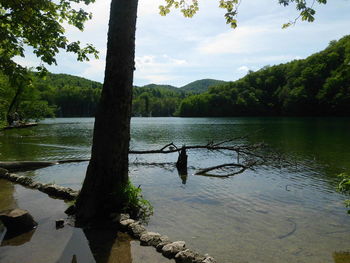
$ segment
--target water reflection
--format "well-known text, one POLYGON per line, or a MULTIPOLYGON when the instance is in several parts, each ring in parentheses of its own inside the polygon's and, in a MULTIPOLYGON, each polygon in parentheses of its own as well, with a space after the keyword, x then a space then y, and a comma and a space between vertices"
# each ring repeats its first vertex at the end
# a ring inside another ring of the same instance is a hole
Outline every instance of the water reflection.
POLYGON ((89 243, 89 246, 94 257, 97 263, 105 263, 110 262, 109 259, 113 252, 117 250, 122 250, 118 252, 122 252, 121 255, 117 255, 115 263, 116 262, 132 263, 131 256, 130 239, 127 235, 125 236, 118 234, 118 230, 112 226, 106 226, 102 222, 100 227, 96 227, 84 229, 84 233, 89 243), (118 256, 124 258, 121 261, 117 260, 118 256), (123 244, 120 248, 119 243, 123 244))
POLYGON ((8 210, 13 209, 17 207, 17 203, 15 198, 14 197, 14 185, 6 180, 0 179, 0 211, 4 210, 8 210))
MULTIPOLYGON (((241 141, 253 143, 264 141, 290 158, 300 161, 299 169, 287 169, 268 166, 233 177, 224 179, 194 176, 195 169, 226 163, 228 157, 206 152, 189 151, 188 172, 187 178, 174 169, 178 154, 143 156, 131 156, 130 175, 134 184, 142 187, 144 196, 155 207, 155 213, 149 224, 150 230, 166 234, 173 240, 185 240, 188 245, 217 258, 219 262, 266 262, 271 263, 280 262, 301 263, 334 262, 334 257, 340 257, 332 252, 340 250, 349 251, 350 233, 350 219, 343 204, 345 197, 334 190, 337 183, 336 174, 346 170, 350 172, 350 141, 347 136, 350 132, 350 119, 284 118, 132 118, 131 148, 135 149, 158 149, 171 142, 177 145, 204 144, 211 140, 220 141, 252 133, 257 130, 261 131, 241 141), (152 163, 166 163, 166 165, 148 165, 152 163)), ((61 120, 57 119, 48 124, 39 126, 28 133, 12 132, 0 136, 0 159, 5 160, 23 159, 52 160, 72 158, 83 158, 90 153, 91 138, 93 119, 61 120)), ((87 163, 55 166, 38 170, 32 173, 36 180, 52 182, 79 189, 85 174, 87 163)), ((86 240, 85 233, 75 234, 73 241, 67 232, 59 247, 67 249, 77 243, 85 244, 86 253, 95 261, 86 240)), ((84 262, 78 248, 69 252, 64 262, 84 262)), ((134 241, 130 241, 131 253, 135 260, 134 241)), ((29 244, 40 234, 38 229, 29 244)), ((64 228, 56 233, 63 233, 68 230, 64 228)), ((26 251, 26 243, 22 247, 22 251, 26 251)))
MULTIPOLYGON (((142 247, 139 242, 134 240, 127 234, 118 232, 118 229, 109 225, 102 223, 97 227, 85 229, 75 228, 68 225, 60 229, 55 229, 55 220, 66 217, 63 212, 66 208, 66 204, 62 201, 53 199, 38 191, 32 190, 0 180, 1 205, 0 210, 4 208, 14 208, 18 206, 29 211, 38 223, 38 227, 34 230, 27 233, 8 240, 3 240, 0 249, 0 263, 15 262, 58 263, 66 263, 70 262, 81 263, 175 263, 175 260, 169 260, 165 258, 151 247, 142 247)), ((5 231, 0 226, 0 230, 5 231)))
POLYGON ((1 246, 20 246, 26 243, 31 241, 33 235, 36 229, 34 229, 24 234, 14 236, 10 235, 8 235, 7 231, 1 242, 1 246))

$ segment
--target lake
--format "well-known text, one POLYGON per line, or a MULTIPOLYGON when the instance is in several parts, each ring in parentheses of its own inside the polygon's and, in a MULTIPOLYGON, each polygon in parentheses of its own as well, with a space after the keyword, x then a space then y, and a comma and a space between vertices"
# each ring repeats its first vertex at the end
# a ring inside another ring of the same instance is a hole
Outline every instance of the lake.
MULTIPOLYGON (((174 166, 178 153, 163 155, 130 155, 130 176, 133 183, 142 187, 144 196, 154 207, 154 214, 150 220, 148 229, 168 235, 172 240, 185 240, 188 246, 204 253, 209 253, 220 262, 229 263, 243 262, 260 263, 289 262, 293 263, 350 262, 350 217, 342 201, 349 197, 336 192, 336 186, 339 180, 336 175, 342 172, 350 172, 350 118, 132 118, 131 149, 136 150, 159 149, 171 142, 179 146, 186 145, 206 144, 211 141, 217 142, 247 135, 237 140, 238 144, 250 144, 263 142, 294 165, 264 165, 229 178, 217 178, 194 175, 198 169, 229 162, 233 157, 226 154, 195 150, 188 151, 189 172, 187 178, 179 176, 174 166), (148 165, 144 163, 158 163, 158 165, 148 165), (340 257, 346 257, 345 261, 340 261, 340 257)), ((39 126, 27 129, 3 131, 0 136, 0 160, 58 160, 89 157, 94 118, 58 118, 43 121, 39 126)), ((45 183, 51 182, 79 190, 85 174, 87 162, 64 164, 23 173, 45 183)))

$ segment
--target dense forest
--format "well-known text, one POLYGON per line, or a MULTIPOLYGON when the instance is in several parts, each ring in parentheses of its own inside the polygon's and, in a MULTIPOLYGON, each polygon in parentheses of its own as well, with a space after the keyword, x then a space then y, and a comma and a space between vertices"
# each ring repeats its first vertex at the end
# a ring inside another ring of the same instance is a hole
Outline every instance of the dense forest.
POLYGON ((258 116, 337 116, 350 116, 350 36, 346 36, 338 41, 331 41, 326 49, 307 58, 273 66, 266 66, 255 72, 250 71, 246 76, 241 79, 218 86, 209 88, 207 92, 185 98, 181 103, 178 114, 182 116, 258 116))
POLYGON ((133 116, 152 116, 156 117, 161 116, 173 116, 178 115, 178 110, 181 103, 183 99, 187 97, 195 94, 199 94, 207 91, 209 87, 216 86, 220 84, 225 83, 224 81, 209 79, 205 79, 192 82, 182 87, 178 88, 173 86, 167 85, 158 85, 152 84, 141 87, 135 87, 133 93, 133 116))
MULTIPOLYGON (((338 41, 331 41, 326 49, 307 58, 273 66, 266 66, 256 72, 250 71, 245 77, 233 82, 227 82, 209 79, 198 80, 179 88, 174 86, 152 84, 140 87, 134 87, 133 96, 133 116, 182 116, 186 117, 213 116, 350 116, 350 36, 346 36, 338 41)), ((101 83, 70 75, 48 73, 45 78, 41 78, 35 73, 30 73, 30 80, 24 80, 15 86, 11 85, 5 75, 0 74, 0 122, 4 123, 9 112, 16 112, 24 119, 39 119, 43 117, 87 117, 94 116, 102 87, 101 83)))
MULTIPOLYGON (((4 74, 0 74, 0 121, 5 122, 10 105, 14 103, 11 110, 17 113, 25 119, 39 119, 43 117, 90 117, 94 115, 101 92, 102 87, 101 83, 75 76, 64 74, 55 74, 49 73, 43 78, 32 72, 29 80, 13 88, 4 74)), ((203 79, 194 82, 179 88, 168 85, 160 85, 152 84, 140 87, 134 87, 133 96, 133 116, 174 116, 182 100, 188 96, 202 92, 207 91, 209 86, 217 85, 224 82, 219 80, 203 79)))

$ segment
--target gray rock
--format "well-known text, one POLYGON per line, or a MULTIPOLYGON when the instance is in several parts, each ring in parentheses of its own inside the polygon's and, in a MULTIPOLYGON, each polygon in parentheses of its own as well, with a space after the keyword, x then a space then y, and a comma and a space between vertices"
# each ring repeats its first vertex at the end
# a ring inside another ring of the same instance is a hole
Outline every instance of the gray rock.
POLYGON ((34 182, 29 185, 31 188, 38 189, 41 187, 42 187, 42 183, 36 182, 34 182))
POLYGON ((156 245, 156 249, 158 252, 162 252, 162 248, 166 245, 172 243, 170 241, 168 242, 161 242, 156 245))
POLYGON ((130 215, 128 214, 120 214, 120 221, 121 221, 125 220, 130 219, 130 215))
POLYGON ((155 247, 156 247, 160 244, 163 244, 161 248, 160 247, 160 251, 162 247, 167 244, 171 243, 170 238, 169 240, 168 236, 164 235, 162 235, 157 239, 155 239, 153 240, 151 245, 155 247))
POLYGON ((120 222, 125 220, 130 219, 130 215, 128 214, 112 213, 110 216, 111 220, 116 223, 120 223, 120 222))
POLYGON ((185 250, 185 242, 183 241, 177 241, 175 242, 174 242, 164 245, 162 249, 162 254, 166 257, 170 258, 175 256, 175 255, 181 251, 185 250))
POLYGON ((28 211, 20 209, 12 209, 14 210, 9 210, 1 212, 0 215, 0 219, 3 223, 7 229, 9 235, 14 236, 27 232, 31 230, 37 226, 37 224, 29 213, 28 211))
POLYGON ((167 236, 162 236, 160 237, 160 241, 159 243, 155 245, 156 249, 158 252, 162 252, 162 248, 166 245, 171 243, 171 242, 167 236))
POLYGON ((140 238, 140 244, 144 246, 156 246, 160 241, 161 234, 154 232, 147 232, 143 234, 142 234, 140 238))
POLYGON ((16 181, 18 183, 24 185, 30 185, 32 183, 32 179, 28 177, 24 176, 17 176, 16 181))
MULTIPOLYGON (((145 227, 140 224, 140 223, 136 221, 136 222, 129 224, 129 226, 128 227, 131 234, 132 235, 136 238, 141 238, 139 237, 147 231, 145 227)), ((130 220, 129 218, 128 220, 130 220)))
POLYGON ((206 258, 193 250, 187 249, 179 252, 175 255, 175 259, 177 263, 202 263, 202 261, 206 258))
POLYGON ((213 257, 207 256, 206 256, 204 260, 203 259, 202 263, 217 263, 217 262, 213 257))
POLYGON ((53 196, 59 198, 68 200, 72 200, 75 199, 77 192, 69 188, 62 187, 54 184, 44 184, 40 186, 39 190, 51 196, 53 196))
POLYGON ((16 181, 16 180, 18 176, 16 174, 10 173, 12 174, 8 174, 9 178, 14 181, 16 181))
POLYGON ((56 220, 55 223, 56 229, 63 228, 64 226, 64 221, 65 223, 64 219, 58 219, 60 220, 56 220))
POLYGON ((8 174, 8 170, 0 167, 0 176, 4 176, 8 174))
POLYGON ((125 229, 126 230, 129 225, 135 222, 135 220, 131 219, 125 219, 127 220, 120 221, 120 223, 121 227, 125 229))

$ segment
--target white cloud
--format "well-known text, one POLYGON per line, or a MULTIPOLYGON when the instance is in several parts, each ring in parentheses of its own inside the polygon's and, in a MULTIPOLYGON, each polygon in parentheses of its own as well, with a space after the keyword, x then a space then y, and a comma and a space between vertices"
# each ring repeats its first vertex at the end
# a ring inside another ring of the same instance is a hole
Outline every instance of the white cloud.
POLYGON ((82 77, 94 80, 99 80, 103 79, 104 75, 105 65, 105 60, 103 59, 91 59, 90 61, 84 62, 85 66, 86 64, 87 66, 84 71, 79 75, 82 76, 82 77))
POLYGON ((302 59, 302 57, 297 55, 274 55, 266 56, 263 54, 259 55, 255 55, 251 57, 247 57, 241 60, 241 62, 248 63, 252 63, 257 64, 266 63, 271 64, 288 62, 293 60, 302 59))
POLYGON ((157 84, 164 84, 176 78, 175 76, 167 74, 162 75, 162 74, 158 74, 153 75, 146 75, 142 77, 143 79, 150 83, 157 84))
POLYGON ((207 54, 240 54, 260 52, 269 48, 258 41, 262 37, 275 31, 275 30, 268 27, 258 26, 254 27, 250 26, 243 26, 234 30, 230 29, 230 30, 224 33, 219 34, 213 37, 210 37, 206 40, 199 44, 198 50, 202 53, 207 54))
POLYGON ((14 61, 24 67, 35 67, 39 66, 40 62, 40 60, 39 60, 33 56, 29 56, 25 57, 16 56, 14 59, 14 61))
POLYGON ((174 58, 167 55, 156 56, 154 55, 145 55, 143 56, 138 56, 135 58, 136 66, 135 78, 145 80, 149 82, 156 83, 163 83, 166 81, 172 80, 176 78, 174 72, 181 69, 183 67, 187 67, 188 65, 187 61, 183 59, 174 58))
POLYGON ((154 15, 159 14, 159 5, 164 5, 165 0, 141 0, 140 2, 139 0, 138 11, 138 16, 150 15, 154 15))
POLYGON ((246 66, 241 66, 236 70, 242 72, 246 72, 250 69, 246 66))

